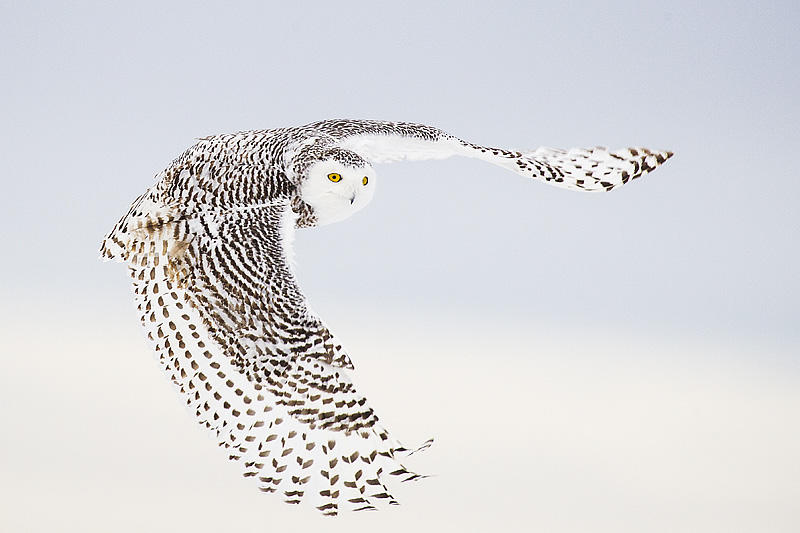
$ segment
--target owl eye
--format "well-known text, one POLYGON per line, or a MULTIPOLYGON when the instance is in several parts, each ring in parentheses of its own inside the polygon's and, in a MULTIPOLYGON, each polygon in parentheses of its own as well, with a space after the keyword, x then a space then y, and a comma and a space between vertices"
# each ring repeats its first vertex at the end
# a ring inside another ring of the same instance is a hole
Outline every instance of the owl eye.
POLYGON ((362 183, 365 187, 366 186, 369 180, 368 181, 368 177, 365 176, 364 178, 363 176, 362 183))
POLYGON ((331 173, 327 176, 329 180, 333 182, 337 182, 341 181, 342 177, 339 173, 331 173))

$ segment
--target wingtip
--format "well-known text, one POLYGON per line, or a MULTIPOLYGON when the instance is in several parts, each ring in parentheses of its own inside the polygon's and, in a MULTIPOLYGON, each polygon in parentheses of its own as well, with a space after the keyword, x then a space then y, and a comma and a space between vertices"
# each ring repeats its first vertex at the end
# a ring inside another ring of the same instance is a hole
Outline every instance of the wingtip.
POLYGON ((674 152, 670 150, 659 150, 651 152, 651 155, 654 155, 657 163, 657 165, 661 165, 673 156, 674 152))

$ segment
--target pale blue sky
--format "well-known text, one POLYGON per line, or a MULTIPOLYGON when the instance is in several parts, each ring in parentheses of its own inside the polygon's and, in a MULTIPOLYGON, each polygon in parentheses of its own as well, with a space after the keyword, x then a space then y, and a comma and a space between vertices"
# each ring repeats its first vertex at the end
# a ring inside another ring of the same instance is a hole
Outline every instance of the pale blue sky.
POLYGON ((797 344, 798 264, 795 155, 800 147, 798 12, 796 3, 605 2, 594 4, 503 2, 496 5, 432 3, 256 3, 200 7, 195 4, 4 3, 2 21, 2 123, 0 148, 7 188, 0 201, 7 228, 4 248, 18 260, 1 265, 15 286, 37 295, 81 289, 97 295, 119 290, 119 270, 94 261, 94 249, 105 231, 159 170, 200 135, 244 129, 276 127, 332 117, 359 117, 427 122, 475 142, 514 147, 611 145, 641 145, 675 150, 676 158, 648 179, 609 196, 584 196, 545 187, 470 160, 380 167, 381 184, 374 206, 345 224, 299 235, 298 261, 309 295, 323 304, 354 298, 400 306, 479 307, 492 314, 526 312, 532 319, 665 328, 675 332, 797 344))
MULTIPOLYGON (((651 516, 667 531, 797 531, 797 416, 800 409, 798 154, 800 150, 800 8, 796 2, 226 2, 213 7, 194 2, 0 2, 0 152, 4 189, 0 196, 2 300, 0 314, 10 326, 3 338, 2 413, 15 429, 0 447, 15 481, 1 500, 32 515, 42 500, 74 519, 75 530, 102 530, 111 518, 101 515, 88 527, 77 499, 103 498, 110 517, 135 515, 108 495, 117 490, 142 513, 120 530, 157 530, 146 516, 171 516, 157 501, 185 493, 230 507, 242 522, 254 523, 237 505, 241 479, 223 464, 213 483, 202 477, 209 441, 193 430, 140 339, 123 267, 97 261, 99 240, 157 173, 200 135, 284 126, 337 117, 425 122, 474 142, 512 148, 639 145, 675 151, 675 157, 653 174, 608 195, 586 195, 547 187, 477 161, 457 160, 379 166, 374 204, 344 223, 298 233, 296 255, 303 288, 320 314, 349 345, 368 397, 408 434, 443 438, 431 469, 442 472, 438 487, 414 496, 426 524, 448 523, 462 501, 438 500, 467 487, 469 471, 451 461, 456 452, 477 463, 496 442, 481 429, 462 445, 469 421, 451 422, 450 406, 475 400, 476 389, 504 395, 534 387, 535 396, 512 395, 492 417, 492 402, 480 404, 523 452, 510 467, 483 471, 498 484, 525 483, 542 505, 527 515, 525 492, 515 488, 516 499, 490 501, 487 517, 504 515, 510 530, 587 531, 653 531, 651 516), (169 474, 180 459, 191 460, 204 466, 181 479, 169 474), (410 405, 392 378, 399 372, 416 384, 410 405), (53 431, 67 444, 42 471, 53 431), (161 449, 146 438, 175 428, 174 440, 161 449), (500 362, 487 389, 479 381, 487 361, 500 362), (586 524, 571 513, 572 505, 595 512, 586 524), (63 499, 76 476, 84 487, 63 499), (629 523, 607 514, 628 511, 629 523)), ((264 503, 277 520, 294 520, 280 506, 264 503)), ((209 511, 207 527, 229 523, 223 514, 209 511)), ((28 523, 20 510, 11 525, 28 523)))

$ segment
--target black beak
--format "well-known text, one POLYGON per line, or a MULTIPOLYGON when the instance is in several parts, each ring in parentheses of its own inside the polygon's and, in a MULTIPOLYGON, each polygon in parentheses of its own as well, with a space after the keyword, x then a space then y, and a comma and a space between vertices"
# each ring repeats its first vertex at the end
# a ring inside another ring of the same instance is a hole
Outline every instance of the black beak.
POLYGON ((352 205, 354 202, 355 198, 355 194, 353 194, 350 199, 350 204, 352 205))

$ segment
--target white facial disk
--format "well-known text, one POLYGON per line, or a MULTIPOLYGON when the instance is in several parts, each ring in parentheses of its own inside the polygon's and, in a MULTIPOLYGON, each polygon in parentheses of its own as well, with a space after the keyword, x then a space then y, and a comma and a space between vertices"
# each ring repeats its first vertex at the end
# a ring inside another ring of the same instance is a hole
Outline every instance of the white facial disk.
POLYGON ((328 160, 315 163, 309 167, 306 178, 300 186, 300 197, 315 210, 318 225, 333 223, 347 218, 367 205, 373 197, 375 185, 375 170, 369 165, 362 167, 351 167, 334 160, 328 160))

